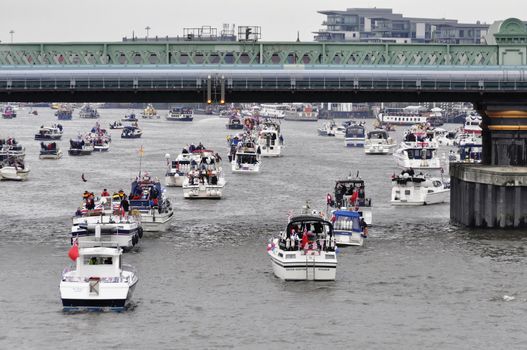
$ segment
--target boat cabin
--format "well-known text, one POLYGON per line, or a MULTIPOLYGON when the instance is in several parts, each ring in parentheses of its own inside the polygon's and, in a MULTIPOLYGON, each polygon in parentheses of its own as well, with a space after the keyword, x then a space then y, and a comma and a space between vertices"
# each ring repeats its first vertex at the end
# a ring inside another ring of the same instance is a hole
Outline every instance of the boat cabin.
POLYGON ((436 148, 408 148, 403 151, 407 156, 409 160, 425 160, 423 159, 429 160, 433 158, 434 158, 436 152, 436 148))
POLYGON ((343 180, 336 181, 335 190, 335 203, 337 207, 348 207, 352 205, 351 198, 355 192, 359 193, 357 195, 356 204, 362 207, 367 207, 371 206, 371 199, 365 197, 365 187, 364 180, 358 178, 353 179, 343 180))
POLYGON ((342 210, 338 210, 333 212, 333 216, 332 220, 333 224, 333 229, 336 231, 351 231, 355 232, 362 233, 362 230, 360 224, 360 212, 355 212, 342 210))
POLYGON ((306 249, 329 251, 335 250, 329 243, 330 240, 333 236, 333 225, 329 222, 317 216, 305 215, 292 217, 287 226, 286 231, 282 233, 279 242, 279 247, 283 250, 292 251, 306 249), (306 246, 302 246, 304 241, 306 246))
POLYGON ((389 137, 387 132, 383 130, 376 130, 374 131, 368 132, 367 137, 368 139, 387 140, 388 138, 389 137))
POLYGON ((360 125, 351 125, 346 128, 346 132, 345 137, 348 138, 364 138, 365 134, 365 131, 364 126, 360 125))
POLYGON ((122 266, 121 265, 122 248, 98 247, 81 248, 79 250, 79 256, 76 260, 76 270, 78 277, 83 277, 92 279, 97 278, 119 278, 122 266))

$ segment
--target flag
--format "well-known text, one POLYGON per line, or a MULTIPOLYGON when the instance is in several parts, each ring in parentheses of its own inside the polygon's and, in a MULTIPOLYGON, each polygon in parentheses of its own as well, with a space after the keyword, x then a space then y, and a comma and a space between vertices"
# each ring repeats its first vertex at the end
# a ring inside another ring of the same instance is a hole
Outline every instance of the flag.
POLYGON ((353 205, 355 203, 358 197, 358 191, 354 191, 350 199, 350 201, 353 205))
POLYGON ((72 247, 70 249, 68 253, 68 257, 69 256, 71 260, 76 261, 76 260, 79 256, 79 252, 77 239, 75 239, 75 240, 72 247))
POLYGON ((328 205, 330 205, 331 206, 333 201, 332 198, 332 197, 330 193, 328 193, 326 198, 327 204, 328 205))
POLYGON ((302 247, 304 250, 307 245, 308 243, 307 231, 307 228, 305 228, 304 231, 302 238, 302 247))
POLYGON ((139 154, 142 158, 144 155, 144 149, 142 144, 141 147, 139 150, 139 154))

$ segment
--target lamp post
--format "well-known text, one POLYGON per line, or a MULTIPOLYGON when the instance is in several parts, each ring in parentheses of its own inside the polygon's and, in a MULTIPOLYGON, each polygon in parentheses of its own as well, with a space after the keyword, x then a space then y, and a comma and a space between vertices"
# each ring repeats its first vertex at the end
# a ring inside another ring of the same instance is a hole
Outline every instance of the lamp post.
POLYGON ((149 26, 145 27, 146 33, 146 38, 148 41, 149 32, 151 28, 152 27, 149 26))
POLYGON ((16 32, 14 30, 10 30, 9 35, 10 33, 11 41, 11 45, 13 42, 13 34, 16 32))

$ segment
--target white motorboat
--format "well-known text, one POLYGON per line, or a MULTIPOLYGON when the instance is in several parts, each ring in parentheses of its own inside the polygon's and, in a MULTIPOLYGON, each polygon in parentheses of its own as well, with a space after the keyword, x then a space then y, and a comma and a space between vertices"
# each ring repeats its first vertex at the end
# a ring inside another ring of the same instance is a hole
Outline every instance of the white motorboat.
POLYGON ((148 104, 144 110, 143 111, 141 117, 147 119, 159 119, 160 117, 155 109, 152 104, 148 104))
POLYGON ((383 155, 392 153, 395 146, 394 140, 390 137, 386 131, 382 130, 375 130, 367 133, 367 138, 365 142, 364 147, 365 154, 378 154, 383 155))
POLYGON ((235 155, 232 157, 231 168, 233 173, 256 173, 260 172, 261 164, 261 158, 259 148, 253 141, 242 141, 237 144, 235 155))
POLYGON ((52 142, 47 144, 41 142, 41 146, 40 150, 39 159, 59 159, 62 157, 63 153, 61 149, 57 147, 57 146, 56 142, 52 142))
POLYGON ((128 122, 137 122, 138 120, 138 119, 135 113, 131 112, 130 112, 124 116, 121 120, 121 121, 128 122))
POLYGON ((344 143, 346 147, 364 147, 365 141, 365 127, 361 124, 351 124, 346 128, 345 139, 344 143))
POLYGON ((292 103, 284 112, 284 119, 291 121, 308 121, 317 122, 319 113, 318 109, 310 104, 298 103, 292 103))
POLYGON ((460 140, 457 152, 451 150, 449 156, 449 162, 477 163, 481 163, 482 159, 482 140, 481 136, 477 136, 476 134, 472 134, 472 136, 468 135, 464 138, 460 140))
POLYGON ((83 242, 77 247, 76 245, 70 249, 69 255, 76 263, 75 267, 67 268, 63 271, 60 286, 60 294, 64 310, 87 309, 100 309, 123 310, 130 301, 138 280, 137 273, 133 267, 122 263, 122 249, 103 242, 92 241, 94 242, 83 242))
POLYGON ((286 281, 295 280, 332 281, 336 279, 337 258, 335 250, 336 244, 333 228, 331 223, 321 218, 320 215, 304 214, 305 215, 295 216, 291 218, 284 232, 281 232, 280 237, 272 240, 268 245, 267 250, 272 263, 273 271, 276 277, 286 281))
POLYGON ((108 152, 109 150, 109 142, 103 138, 99 137, 97 137, 94 141, 93 145, 94 151, 99 152, 108 152))
POLYGON ((321 136, 325 136, 334 137, 336 132, 337 127, 336 123, 332 120, 331 121, 325 122, 321 128, 318 128, 318 135, 321 136))
POLYGON ((193 111, 191 108, 179 107, 172 107, 166 116, 166 120, 171 121, 193 121, 193 111))
POLYGON ((69 155, 74 156, 78 156, 91 155, 94 150, 93 142, 90 137, 86 136, 82 137, 81 137, 75 140, 71 139, 70 140, 70 148, 68 151, 69 155))
POLYGON ((129 250, 136 246, 143 235, 143 230, 141 224, 140 218, 129 214, 121 215, 107 214, 103 212, 98 214, 96 210, 84 213, 80 216, 75 216, 72 221, 71 238, 73 243, 76 238, 80 242, 92 240, 97 234, 96 230, 100 229, 100 240, 114 242, 124 249, 129 250))
POLYGON ((122 131, 121 136, 121 138, 132 138, 130 139, 136 138, 140 138, 142 135, 142 130, 139 128, 135 126, 125 126, 122 131))
POLYGON ((79 117, 82 118, 91 119, 95 119, 100 117, 99 112, 93 107, 89 104, 84 104, 81 108, 79 112, 79 117))
POLYGON ((392 178, 393 186, 391 196, 391 205, 403 205, 410 206, 434 204, 448 202, 450 197, 450 186, 441 179, 421 174, 415 175, 412 169, 408 171, 403 171, 401 175, 396 176, 392 178))
POLYGON ((142 228, 146 232, 164 232, 168 230, 173 219, 174 215, 170 200, 166 196, 166 190, 162 187, 160 182, 156 179, 152 179, 147 172, 132 182, 130 197, 130 208, 134 214, 136 211, 141 217, 142 228))
POLYGON ((365 184, 364 180, 360 178, 358 174, 354 177, 350 176, 346 179, 336 181, 334 189, 334 201, 332 198, 328 198, 327 204, 331 205, 340 210, 351 211, 357 212, 365 221, 367 225, 373 225, 372 208, 372 203, 371 198, 366 198, 365 184))
POLYGON ((226 183, 221 165, 221 161, 213 151, 207 150, 199 150, 192 153, 199 156, 196 162, 197 164, 194 169, 189 172, 182 185, 184 198, 189 199, 221 199, 223 194, 223 189, 226 183))
POLYGON ((265 121, 261 126, 261 130, 258 135, 258 144, 260 148, 262 157, 278 157, 281 155, 281 151, 282 145, 280 139, 280 126, 278 123, 270 121, 265 121))
POLYGON ((437 150, 435 147, 431 147, 426 143, 422 143, 421 145, 413 146, 409 146, 403 142, 399 148, 393 153, 397 166, 404 169, 408 168, 419 169, 441 169, 441 161, 437 154, 437 150))
POLYGON ((360 220, 360 216, 359 212, 346 210, 337 210, 332 212, 332 220, 334 233, 337 246, 362 246, 364 241, 365 233, 361 227, 360 220))
POLYGON ((12 138, 6 139, 0 139, 0 161, 9 158, 25 159, 25 147, 18 143, 16 139, 12 138))
POLYGON ((111 123, 110 122, 109 127, 111 129, 123 129, 124 127, 124 125, 119 121, 115 121, 111 123))
POLYGON ((63 134, 63 127, 59 124, 57 125, 53 125, 50 127, 41 126, 38 133, 34 136, 35 141, 36 140, 60 140, 63 134))
POLYGON ((170 161, 170 154, 166 154, 165 157, 167 160, 168 167, 167 171, 165 175, 165 185, 168 187, 182 187, 187 175, 191 169, 191 160, 199 158, 199 154, 189 153, 187 149, 185 149, 184 152, 178 155, 175 160, 170 161))
POLYGON ((474 112, 471 112, 465 119, 465 121, 463 129, 463 134, 470 134, 481 135, 482 131, 481 124, 482 120, 481 116, 474 112))
POLYGON ((0 180, 23 181, 27 180, 29 175, 30 169, 24 163, 23 159, 15 158, 11 157, 6 159, 0 163, 0 180))
POLYGON ((386 108, 380 111, 377 117, 381 124, 402 125, 425 124, 432 113, 425 107, 421 106, 408 106, 404 108, 386 108))

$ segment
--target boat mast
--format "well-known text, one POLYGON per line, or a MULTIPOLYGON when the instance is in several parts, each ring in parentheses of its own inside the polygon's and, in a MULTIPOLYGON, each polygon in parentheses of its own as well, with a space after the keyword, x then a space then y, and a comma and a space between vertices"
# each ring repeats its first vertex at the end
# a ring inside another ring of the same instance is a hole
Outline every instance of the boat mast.
POLYGON ((142 163, 142 159, 144 154, 144 149, 142 144, 141 147, 139 151, 140 159, 139 174, 139 178, 141 178, 142 163))

